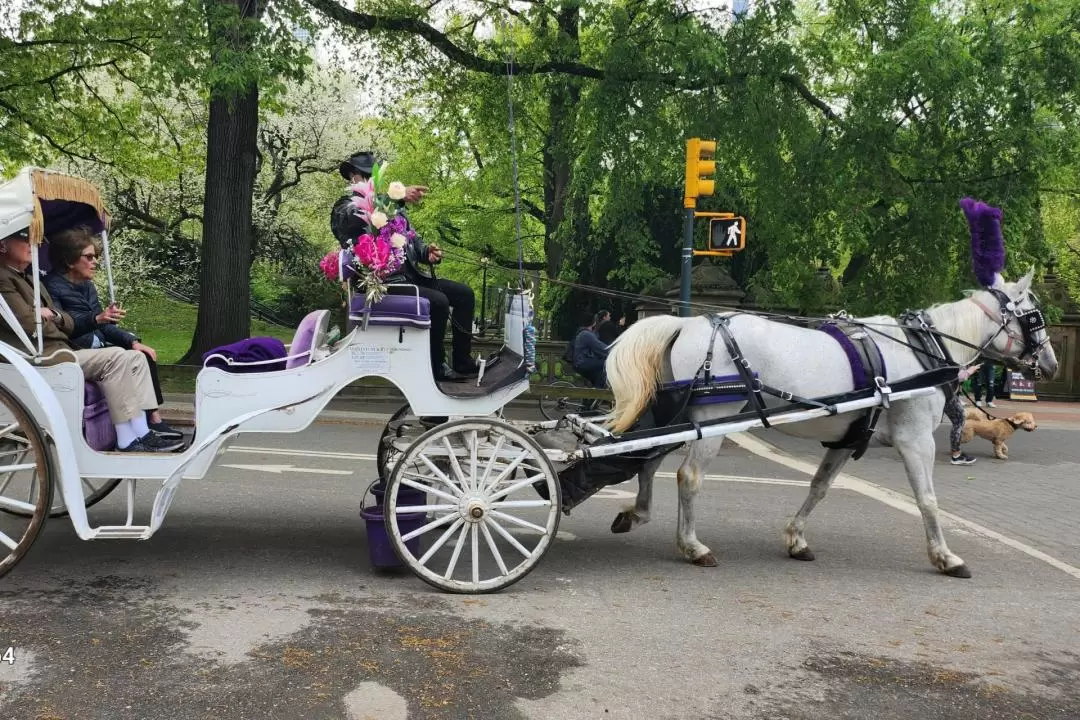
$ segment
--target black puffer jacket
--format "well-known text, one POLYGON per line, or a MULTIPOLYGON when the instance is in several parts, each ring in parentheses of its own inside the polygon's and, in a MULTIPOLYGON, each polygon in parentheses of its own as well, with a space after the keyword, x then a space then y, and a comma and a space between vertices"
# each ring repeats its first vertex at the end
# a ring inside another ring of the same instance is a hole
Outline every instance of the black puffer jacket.
POLYGON ((71 334, 71 342, 83 348, 89 349, 93 347, 93 339, 96 334, 102 345, 118 346, 128 350, 140 338, 112 323, 98 324, 95 319, 103 310, 95 285, 90 281, 73 283, 60 273, 53 272, 44 276, 43 283, 56 305, 74 318, 75 328, 71 334))

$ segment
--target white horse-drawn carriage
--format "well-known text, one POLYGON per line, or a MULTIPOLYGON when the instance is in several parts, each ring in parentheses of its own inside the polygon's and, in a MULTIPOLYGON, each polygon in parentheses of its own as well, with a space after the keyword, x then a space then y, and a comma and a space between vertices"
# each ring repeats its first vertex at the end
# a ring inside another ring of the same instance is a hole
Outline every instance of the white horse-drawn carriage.
MULTIPOLYGON (((692 449, 679 472, 680 515, 678 546, 697 565, 716 563, 694 534, 692 503, 706 460, 726 433, 775 425, 834 444, 814 481, 807 501, 788 527, 788 551, 798 559, 812 559, 802 535, 802 522, 859 443, 844 442, 853 424, 871 414, 902 454, 925 520, 932 562, 947 575, 966 575, 966 566, 944 546, 930 482, 933 448, 931 433, 941 415, 944 385, 956 380, 956 369, 980 352, 1008 361, 1022 357, 1052 374, 1057 366, 1041 325, 1022 322, 1033 314, 1027 279, 973 296, 1001 310, 957 320, 947 304, 922 319, 928 344, 922 353, 940 355, 936 364, 921 363, 896 321, 880 317, 881 333, 899 341, 882 344, 881 360, 863 383, 843 369, 846 347, 818 331, 743 315, 681 320, 668 317, 642 321, 628 330, 613 351, 607 367, 615 394, 614 435, 605 418, 574 416, 542 423, 510 423, 500 417, 504 405, 528 389, 531 362, 524 337, 532 315, 528 293, 513 294, 507 300, 504 346, 475 383, 436 383, 430 363, 426 299, 394 295, 370 308, 361 296, 350 298, 350 330, 340 341, 328 342, 329 311, 313 311, 301 323, 285 361, 205 367, 197 375, 194 437, 185 451, 175 454, 114 453, 100 396, 74 360, 42 356, 40 297, 35 332, 25 332, 2 300, 0 313, 21 339, 19 346, 0 346, 0 576, 22 559, 49 518, 67 514, 80 539, 148 539, 160 528, 182 480, 204 478, 215 456, 240 432, 295 433, 308 427, 340 389, 359 378, 378 376, 395 383, 409 404, 386 425, 378 453, 386 531, 398 557, 426 582, 452 592, 491 592, 512 584, 534 568, 556 535, 560 515, 604 486, 639 476, 638 501, 618 515, 611 529, 620 533, 648 520, 652 476, 666 452, 689 441, 692 449), (125 523, 92 526, 86 508, 121 484, 128 491, 125 523), (670 383, 679 407, 651 423, 639 420, 661 381, 670 383), (159 484, 146 521, 135 522, 135 482, 159 484), (769 323, 790 335, 779 349, 769 323)), ((0 188, 0 238, 29 227, 33 256, 33 283, 39 283, 39 250, 50 234, 77 220, 105 230, 108 220, 96 188, 81 180, 31 168, 0 188)), ((874 323, 843 322, 844 326, 865 329, 874 323)))

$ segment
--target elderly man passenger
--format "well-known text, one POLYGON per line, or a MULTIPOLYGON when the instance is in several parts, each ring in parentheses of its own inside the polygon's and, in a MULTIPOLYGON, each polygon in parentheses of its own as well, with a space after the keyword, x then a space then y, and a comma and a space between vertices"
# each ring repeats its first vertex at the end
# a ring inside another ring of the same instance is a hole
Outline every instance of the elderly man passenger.
MULTIPOLYGON (((184 446, 182 441, 164 439, 149 429, 145 412, 158 408, 145 356, 139 351, 113 347, 86 350, 72 343, 70 338, 75 331, 75 323, 70 314, 57 310, 46 289, 41 286, 41 309, 43 350, 46 356, 64 350, 74 355, 87 380, 98 383, 104 393, 117 434, 118 448, 124 452, 172 452, 184 446)), ((36 331, 33 278, 27 275, 31 262, 31 248, 26 230, 0 239, 0 293, 26 333, 33 338, 36 331)), ((0 341, 16 347, 22 346, 15 332, 0 322, 0 341)), ((69 357, 68 353, 61 353, 51 363, 61 362, 69 357)))

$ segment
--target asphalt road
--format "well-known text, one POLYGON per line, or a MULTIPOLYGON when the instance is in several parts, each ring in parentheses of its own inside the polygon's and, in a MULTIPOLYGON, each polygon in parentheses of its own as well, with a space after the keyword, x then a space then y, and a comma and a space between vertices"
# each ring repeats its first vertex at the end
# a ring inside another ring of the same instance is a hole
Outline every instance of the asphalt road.
MULTIPOLYGON (((938 493, 942 507, 956 516, 945 524, 949 543, 975 573, 969 581, 936 574, 927 559, 921 521, 905 507, 903 470, 891 449, 872 449, 816 510, 806 529, 816 562, 788 559, 779 532, 807 492, 799 461, 819 456, 817 447, 772 434, 760 436, 791 453, 778 463, 768 447, 752 444, 765 457, 730 443, 713 463, 698 508, 698 536, 718 554, 718 568, 696 568, 681 560, 675 549, 676 496, 672 477, 658 480, 652 522, 625 535, 612 535, 607 527, 635 488, 633 482, 602 492, 562 519, 560 537, 530 576, 500 594, 473 597, 443 595, 406 572, 373 572, 360 510, 378 427, 323 423, 300 435, 242 437, 203 481, 185 483, 160 533, 148 541, 79 541, 65 520, 52 520, 30 555, 0 583, 0 659, 10 645, 15 662, 0 661, 0 718, 379 718, 718 718, 1080 718, 1080 540, 1077 536, 1076 429, 1047 427, 1011 442, 1013 460, 998 464, 973 447, 981 462, 967 469, 938 463, 938 493)), ((91 511, 92 522, 121 521, 122 506, 112 498, 91 511)), ((154 487, 140 487, 141 510, 148 510, 154 487)), ((663 469, 672 473, 682 457, 672 455, 663 469)))

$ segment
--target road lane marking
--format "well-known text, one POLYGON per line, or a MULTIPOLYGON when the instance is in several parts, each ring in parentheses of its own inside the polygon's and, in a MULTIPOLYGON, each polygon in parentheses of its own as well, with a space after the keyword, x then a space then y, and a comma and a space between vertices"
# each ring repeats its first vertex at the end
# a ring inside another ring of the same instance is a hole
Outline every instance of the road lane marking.
POLYGON ((273 455, 282 455, 302 457, 315 457, 331 459, 359 460, 372 461, 376 460, 377 456, 373 454, 349 453, 326 451, 321 451, 243 446, 231 446, 226 448, 225 452, 249 453, 273 455))
MULTIPOLYGON (((1080 569, 1031 546, 992 529, 939 508, 939 515, 973 533, 998 542, 1041 561, 1075 578, 1080 580, 1080 569)), ((912 498, 892 490, 854 476, 842 473, 837 477, 835 486, 849 489, 914 516, 921 517, 920 511, 912 498)), ((734 433, 726 436, 744 449, 759 456, 812 476, 818 470, 816 465, 788 456, 774 446, 746 433, 734 433)))
POLYGON ((315 468, 296 467, 292 465, 256 465, 234 464, 225 464, 221 467, 277 474, 290 473, 299 473, 333 475, 353 475, 353 470, 343 470, 315 468))

